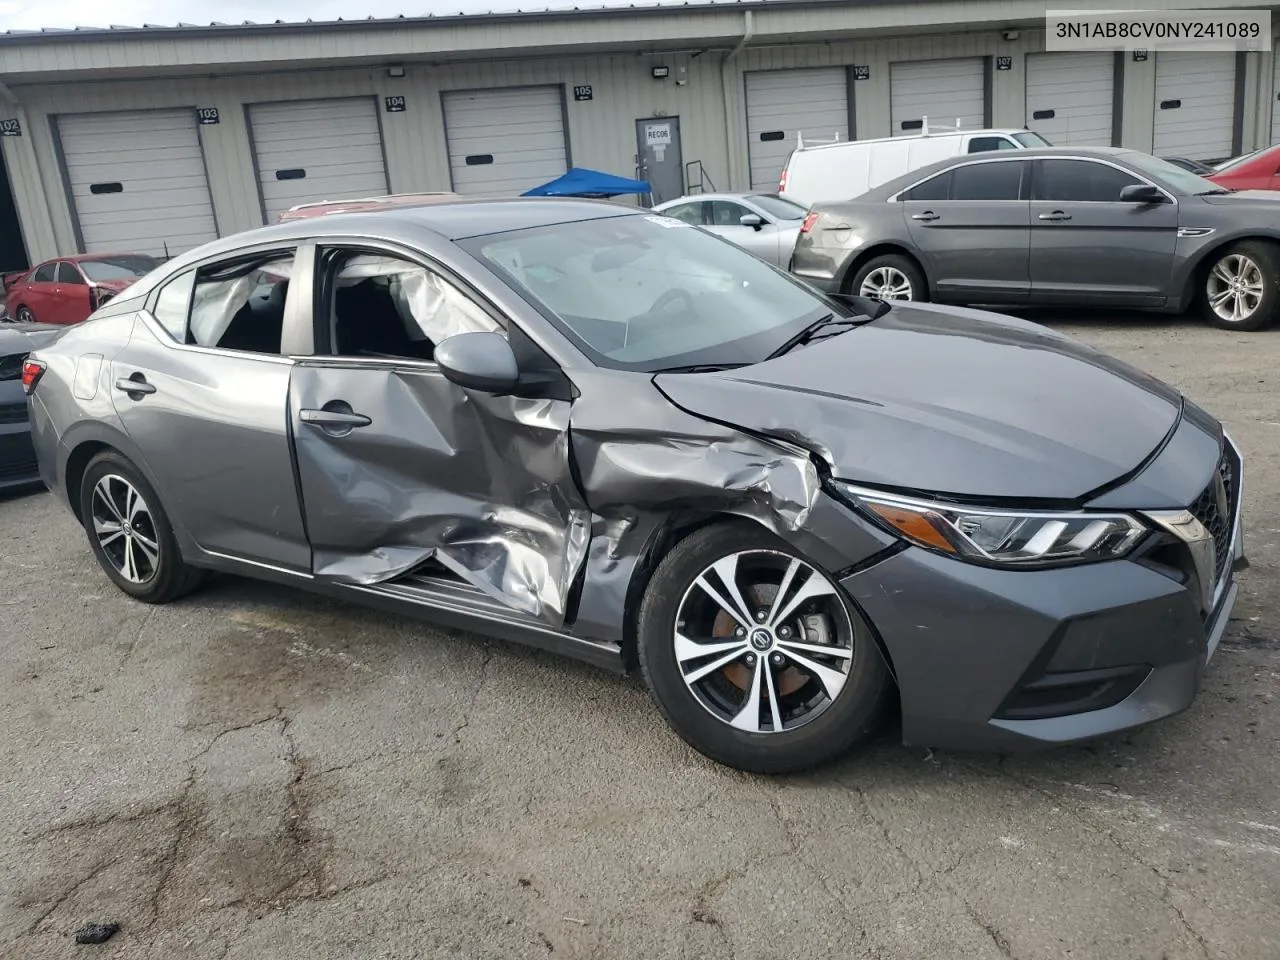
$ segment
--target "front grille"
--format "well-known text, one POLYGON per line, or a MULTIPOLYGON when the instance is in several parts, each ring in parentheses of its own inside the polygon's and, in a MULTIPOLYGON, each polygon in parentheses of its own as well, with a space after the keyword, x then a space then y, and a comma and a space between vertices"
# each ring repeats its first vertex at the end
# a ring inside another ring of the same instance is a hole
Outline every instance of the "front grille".
POLYGON ((1232 531, 1234 527, 1235 513, 1238 508, 1234 464, 1229 449, 1224 451, 1215 477, 1190 507, 1190 511, 1214 538, 1215 552, 1214 583, 1221 583, 1230 560, 1232 531))
POLYGON ((23 423, 28 422, 28 411, 26 402, 16 403, 0 404, 0 425, 23 423))
POLYGON ((29 455, 24 451, 17 456, 0 462, 0 482, 9 482, 32 479, 38 477, 38 464, 33 451, 29 455))

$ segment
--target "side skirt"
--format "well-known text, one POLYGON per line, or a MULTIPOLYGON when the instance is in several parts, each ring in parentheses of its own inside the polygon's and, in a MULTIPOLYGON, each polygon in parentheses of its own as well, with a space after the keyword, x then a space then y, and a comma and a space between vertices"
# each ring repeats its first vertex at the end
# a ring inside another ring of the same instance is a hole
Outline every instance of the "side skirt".
POLYGON ((532 647, 585 662, 617 674, 626 673, 620 645, 612 642, 585 639, 546 625, 494 600, 474 586, 453 578, 419 573, 405 575, 386 583, 367 585, 348 584, 319 580, 312 575, 261 564, 207 551, 201 551, 194 565, 232 574, 304 589, 317 594, 356 602, 382 611, 481 634, 532 647))

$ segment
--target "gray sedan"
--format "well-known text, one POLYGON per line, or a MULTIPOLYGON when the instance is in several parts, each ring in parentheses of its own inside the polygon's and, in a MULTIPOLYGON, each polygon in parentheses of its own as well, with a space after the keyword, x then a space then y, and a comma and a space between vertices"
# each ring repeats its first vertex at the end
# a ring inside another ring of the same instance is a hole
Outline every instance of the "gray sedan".
POLYGON ((1196 304, 1210 322, 1230 329, 1257 330, 1272 324, 1280 303, 1280 193, 1231 192, 1173 164, 1137 151, 1108 148, 1046 148, 947 160, 896 179, 846 203, 817 205, 804 225, 794 252, 792 271, 822 289, 885 298, 1010 305, 1029 304, 1121 307, 1181 312, 1196 304))
POLYGON ((787 266, 808 209, 774 194, 730 193, 713 193, 685 197, 656 206, 653 211, 676 218, 724 238, 769 262, 781 267, 787 266))
POLYGON ((661 712, 684 739, 711 758, 752 771, 796 770, 831 758, 862 738, 894 703, 907 743, 1000 749, 1078 740, 1147 723, 1188 707, 1232 611, 1241 549, 1241 459, 1219 423, 1169 387, 1034 323, 964 309, 824 296, 775 267, 677 220, 606 203, 535 199, 444 204, 303 220, 227 238, 174 259, 22 364, 41 476, 78 518, 106 578, 139 602, 167 603, 196 589, 206 569, 242 574, 506 637, 622 671, 639 667, 661 712))

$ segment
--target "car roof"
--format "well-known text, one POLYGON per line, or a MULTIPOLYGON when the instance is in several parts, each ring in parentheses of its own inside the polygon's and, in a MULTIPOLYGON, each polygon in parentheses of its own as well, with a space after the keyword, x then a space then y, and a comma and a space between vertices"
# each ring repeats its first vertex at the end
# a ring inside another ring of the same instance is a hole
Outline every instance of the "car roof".
POLYGON ((453 201, 461 196, 451 191, 397 194, 389 194, 380 196, 317 201, 295 205, 281 214, 280 221, 347 212, 383 209, 387 207, 421 205, 453 201))

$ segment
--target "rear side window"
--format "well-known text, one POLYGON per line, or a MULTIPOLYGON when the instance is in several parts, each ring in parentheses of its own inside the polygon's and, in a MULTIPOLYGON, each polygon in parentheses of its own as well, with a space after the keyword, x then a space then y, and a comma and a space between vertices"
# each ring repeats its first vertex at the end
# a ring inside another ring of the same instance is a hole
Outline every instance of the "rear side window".
POLYGON ((1050 201, 1097 202, 1119 202, 1121 190, 1127 186, 1141 184, 1138 179, 1112 166, 1091 161, 1068 159, 1042 160, 1037 176, 1036 199, 1050 201))
POLYGON ((40 266, 32 276, 32 282, 43 283, 50 283, 54 282, 55 264, 51 263, 47 263, 40 266))
POLYGON ((903 200, 914 201, 940 201, 949 199, 952 179, 952 171, 947 171, 916 186, 903 196, 903 200))
POLYGON ((1025 162, 1013 162, 1002 161, 975 163, 956 168, 953 172, 951 200, 986 201, 1017 200, 1021 197, 1021 182, 1025 162))
POLYGON ((159 292, 152 314, 172 337, 179 342, 184 342, 193 285, 196 271, 190 270, 169 281, 159 292))

